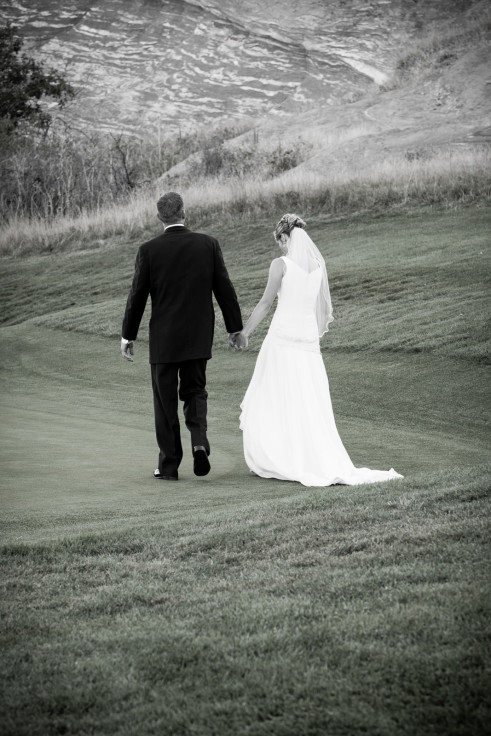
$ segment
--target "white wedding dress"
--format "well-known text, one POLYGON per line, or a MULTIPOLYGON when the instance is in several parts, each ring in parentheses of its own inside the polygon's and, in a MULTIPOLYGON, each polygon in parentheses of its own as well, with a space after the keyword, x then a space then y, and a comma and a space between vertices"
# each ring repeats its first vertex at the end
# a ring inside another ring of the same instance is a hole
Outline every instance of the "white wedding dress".
POLYGON ((282 257, 286 267, 278 294, 278 304, 267 335, 260 350, 252 378, 241 405, 240 426, 243 432, 244 453, 246 462, 250 470, 261 477, 297 481, 306 486, 352 485, 377 482, 402 477, 392 469, 386 471, 355 467, 342 443, 335 424, 327 377, 320 349, 316 309, 317 296, 321 285, 321 269, 317 268, 308 273, 286 256, 282 257))

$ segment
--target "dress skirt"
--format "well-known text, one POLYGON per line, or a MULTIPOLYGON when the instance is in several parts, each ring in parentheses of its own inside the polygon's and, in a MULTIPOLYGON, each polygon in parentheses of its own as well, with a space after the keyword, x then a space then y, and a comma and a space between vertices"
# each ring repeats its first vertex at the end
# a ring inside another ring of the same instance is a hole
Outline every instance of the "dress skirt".
POLYGON ((383 481, 403 477, 391 469, 387 471, 354 467, 336 428, 330 395, 328 379, 318 341, 302 342, 285 339, 269 331, 259 353, 252 378, 241 405, 240 426, 243 432, 244 456, 250 470, 261 477, 295 481, 307 486, 353 485, 383 481))

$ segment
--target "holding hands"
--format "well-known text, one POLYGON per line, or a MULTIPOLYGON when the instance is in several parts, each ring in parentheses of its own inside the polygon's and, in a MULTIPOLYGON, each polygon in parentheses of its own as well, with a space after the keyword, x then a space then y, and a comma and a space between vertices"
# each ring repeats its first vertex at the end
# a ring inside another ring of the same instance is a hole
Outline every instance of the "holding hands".
MULTIPOLYGON (((244 349, 248 347, 248 339, 242 330, 241 332, 231 333, 229 335, 229 347, 239 350, 244 349)), ((122 337, 120 346, 122 357, 130 362, 134 362, 134 343, 123 338, 122 337)))
POLYGON ((229 347, 233 347, 237 350, 241 350, 248 347, 248 337, 243 333, 245 332, 241 331, 236 333, 229 333, 229 347))

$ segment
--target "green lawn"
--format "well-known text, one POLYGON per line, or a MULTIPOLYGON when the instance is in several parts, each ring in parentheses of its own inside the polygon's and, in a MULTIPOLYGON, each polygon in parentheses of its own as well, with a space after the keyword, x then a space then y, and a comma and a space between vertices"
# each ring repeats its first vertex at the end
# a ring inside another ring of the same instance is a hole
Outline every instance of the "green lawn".
MULTIPOLYGON (((329 223, 313 217, 310 232, 327 256, 336 320, 323 344, 338 428, 355 464, 397 469, 405 480, 367 486, 318 489, 251 476, 243 461, 238 413, 265 327, 253 336, 250 352, 228 352, 219 323, 208 374, 212 474, 195 479, 187 446, 178 485, 153 480, 156 457, 146 340, 137 341, 134 365, 120 359, 118 334, 137 244, 114 244, 84 252, 4 262, 0 283, 3 303, 1 496, 2 516, 2 733, 14 735, 91 734, 301 735, 485 734, 489 720, 489 370, 485 316, 489 262, 489 211, 477 209, 329 223)), ((270 245, 273 216, 246 231, 216 226, 246 317, 260 295, 274 250, 270 245)))

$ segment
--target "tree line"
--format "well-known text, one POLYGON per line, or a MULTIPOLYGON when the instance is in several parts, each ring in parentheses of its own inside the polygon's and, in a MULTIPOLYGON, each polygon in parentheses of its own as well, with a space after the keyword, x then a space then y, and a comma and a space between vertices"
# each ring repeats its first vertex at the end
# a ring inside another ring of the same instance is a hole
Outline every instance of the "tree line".
POLYGON ((73 216, 114 202, 145 183, 156 179, 176 163, 201 147, 202 143, 196 134, 181 135, 173 141, 158 145, 118 133, 110 135, 80 131, 54 120, 45 102, 55 102, 57 109, 63 108, 75 98, 77 92, 61 72, 46 67, 27 54, 18 28, 11 24, 0 27, 0 192, 0 221, 7 222, 18 216, 49 218, 67 215, 73 216))

